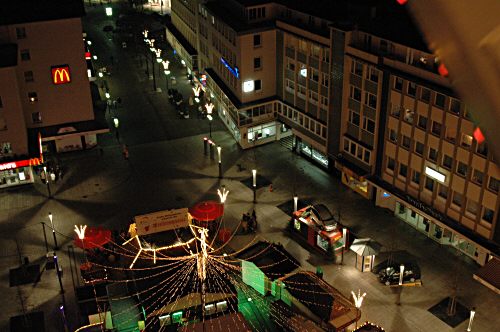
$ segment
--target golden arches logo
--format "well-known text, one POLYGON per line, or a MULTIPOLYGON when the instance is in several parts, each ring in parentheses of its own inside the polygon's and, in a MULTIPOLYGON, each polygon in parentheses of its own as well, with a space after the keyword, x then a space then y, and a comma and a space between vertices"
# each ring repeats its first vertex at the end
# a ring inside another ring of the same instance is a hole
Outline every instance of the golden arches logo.
POLYGON ((52 80, 54 84, 59 85, 57 84, 62 84, 69 83, 71 80, 69 70, 69 66, 64 66, 62 67, 52 67, 52 80))

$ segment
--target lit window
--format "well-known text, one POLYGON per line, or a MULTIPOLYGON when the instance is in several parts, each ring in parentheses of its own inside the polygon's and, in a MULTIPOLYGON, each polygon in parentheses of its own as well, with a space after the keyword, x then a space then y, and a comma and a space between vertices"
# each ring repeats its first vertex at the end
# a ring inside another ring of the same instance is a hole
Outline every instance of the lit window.
POLYGON ((472 144, 472 140, 473 140, 472 136, 464 134, 462 134, 461 144, 463 147, 470 148, 472 144))
POLYGON ((221 312, 227 310, 228 307, 227 302, 228 301, 223 301, 216 303, 217 312, 221 312))
POLYGON ((255 85, 253 80, 248 80, 250 81, 245 81, 243 84, 243 91, 246 93, 254 91, 255 87, 255 85))
POLYGON ((35 92, 29 92, 28 95, 28 101, 31 103, 37 102, 38 100, 37 93, 35 92))

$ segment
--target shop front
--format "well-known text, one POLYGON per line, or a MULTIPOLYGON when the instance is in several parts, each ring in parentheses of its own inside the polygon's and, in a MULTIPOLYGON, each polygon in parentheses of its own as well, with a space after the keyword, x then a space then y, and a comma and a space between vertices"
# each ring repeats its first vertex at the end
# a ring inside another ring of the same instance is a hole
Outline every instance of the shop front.
POLYGON ((342 166, 342 175, 341 179, 342 183, 350 188, 364 197, 368 199, 370 198, 371 191, 372 189, 365 177, 356 173, 356 172, 345 166, 342 166))
POLYGON ((3 188, 32 183, 34 183, 34 179, 32 166, 40 165, 40 159, 34 158, 27 160, 15 161, 0 163, 0 188, 3 188))
POLYGON ((299 153, 324 168, 328 168, 329 162, 327 155, 322 151, 321 151, 319 146, 315 146, 312 142, 308 142, 306 139, 296 135, 296 148, 299 153))
POLYGON ((445 224, 444 220, 449 218, 418 200, 408 195, 400 196, 394 194, 385 189, 375 186, 376 190, 376 195, 375 200, 376 206, 387 208, 394 212, 395 216, 423 234, 440 244, 451 246, 463 253, 481 265, 485 264, 487 255, 491 254, 491 251, 445 224))

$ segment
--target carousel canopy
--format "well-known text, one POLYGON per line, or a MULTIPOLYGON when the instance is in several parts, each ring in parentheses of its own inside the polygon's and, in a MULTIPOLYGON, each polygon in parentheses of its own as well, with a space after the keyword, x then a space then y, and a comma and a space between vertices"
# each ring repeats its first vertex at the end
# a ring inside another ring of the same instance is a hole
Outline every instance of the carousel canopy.
POLYGON ((189 207, 189 212, 193 218, 199 221, 210 221, 215 220, 223 215, 224 209, 224 205, 215 201, 203 201, 190 208, 189 207))
POLYGON ((107 229, 100 227, 87 227, 84 238, 83 240, 79 239, 77 235, 75 234, 74 242, 75 246, 79 247, 83 249, 92 249, 96 248, 101 247, 105 244, 111 241, 111 231, 107 229))

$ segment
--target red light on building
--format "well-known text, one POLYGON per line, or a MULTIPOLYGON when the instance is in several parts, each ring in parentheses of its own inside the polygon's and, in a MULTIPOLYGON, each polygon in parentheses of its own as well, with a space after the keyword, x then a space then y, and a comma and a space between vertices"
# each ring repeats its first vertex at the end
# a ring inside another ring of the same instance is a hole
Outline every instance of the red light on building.
POLYGON ((482 132, 479 127, 475 127, 477 128, 475 129, 473 135, 476 140, 480 145, 485 139, 484 134, 483 136, 482 132))
POLYGON ((86 60, 90 60, 91 58, 91 53, 89 52, 85 52, 85 58, 86 60))
POLYGON ((408 1, 406 0, 395 0, 399 3, 397 4, 403 5, 408 1))
POLYGON ((71 82, 70 72, 69 70, 69 66, 65 65, 66 66, 62 66, 52 67, 51 71, 53 84, 59 85, 60 84, 65 84, 71 82))
POLYGON ((438 68, 438 71, 441 76, 446 77, 447 77, 449 73, 447 69, 443 63, 441 63, 438 68))

